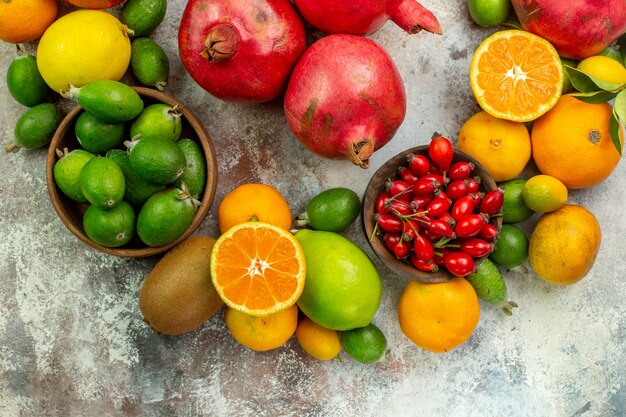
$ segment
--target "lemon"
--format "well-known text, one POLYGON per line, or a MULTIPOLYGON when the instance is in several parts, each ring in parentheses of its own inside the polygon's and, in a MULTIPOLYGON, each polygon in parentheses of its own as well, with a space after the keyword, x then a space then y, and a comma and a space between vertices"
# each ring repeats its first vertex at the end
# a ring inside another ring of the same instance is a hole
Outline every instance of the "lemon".
POLYGON ((94 81, 103 79, 118 80, 123 76, 127 69, 130 61, 131 51, 128 28, 121 23, 116 17, 106 12, 98 10, 79 10, 70 13, 56 20, 44 33, 39 43, 37 51, 37 65, 44 80, 54 91, 61 92, 67 90, 70 84, 79 87, 94 81))
POLYGON ((626 68, 617 61, 607 56, 599 55, 586 58, 579 63, 577 69, 587 74, 606 82, 622 85, 626 83, 626 68))
POLYGON ((522 191, 522 196, 525 203, 529 208, 536 212, 550 212, 559 209, 566 203, 568 196, 568 191, 565 185, 558 179, 549 175, 537 175, 527 180, 522 191))

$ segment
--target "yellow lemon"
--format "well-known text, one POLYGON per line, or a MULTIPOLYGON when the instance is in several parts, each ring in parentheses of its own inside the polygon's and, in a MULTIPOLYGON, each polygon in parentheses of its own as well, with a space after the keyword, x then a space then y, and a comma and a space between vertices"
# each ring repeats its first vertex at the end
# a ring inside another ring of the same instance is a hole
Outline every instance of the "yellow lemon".
POLYGON ((497 118, 485 112, 479 112, 466 121, 461 128, 458 139, 458 149, 467 153, 483 165, 496 182, 507 181, 517 177, 522 171, 530 159, 531 153, 531 142, 529 132, 523 123, 509 121, 497 118))
POLYGON ((615 60, 607 56, 597 55, 583 59, 578 65, 577 69, 603 81, 621 85, 626 83, 626 68, 615 60))
POLYGON ((565 205, 568 197, 568 191, 565 185, 557 178, 547 175, 536 175, 526 181, 523 189, 522 196, 525 203, 529 208, 536 212, 550 212, 558 209, 565 205))
POLYGON ((106 12, 98 10, 79 10, 70 13, 56 20, 44 33, 39 43, 37 51, 37 66, 44 80, 54 91, 61 92, 67 90, 70 84, 79 87, 94 81, 105 79, 118 80, 123 76, 129 66, 131 50, 129 36, 129 29, 114 16, 106 12))

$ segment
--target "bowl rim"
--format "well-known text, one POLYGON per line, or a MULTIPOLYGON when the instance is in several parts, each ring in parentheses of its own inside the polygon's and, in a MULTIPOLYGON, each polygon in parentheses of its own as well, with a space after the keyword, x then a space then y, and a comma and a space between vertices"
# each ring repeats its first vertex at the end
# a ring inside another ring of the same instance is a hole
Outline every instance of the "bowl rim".
POLYGON ((66 137, 70 128, 76 117, 83 108, 78 103, 68 112, 56 129, 48 149, 46 164, 46 178, 48 193, 52 204, 57 214, 67 229, 86 245, 108 254, 122 257, 139 258, 157 255, 170 249, 190 236, 200 225, 210 210, 216 193, 218 173, 215 150, 210 136, 206 129, 194 113, 185 105, 173 97, 154 89, 136 86, 130 86, 141 96, 146 96, 154 100, 173 106, 177 105, 186 121, 197 136, 197 141, 201 145, 206 162, 207 170, 206 183, 200 205, 191 224, 179 238, 165 245, 153 247, 148 246, 137 248, 128 248, 123 246, 115 248, 105 247, 94 242, 86 236, 83 229, 76 226, 61 205, 60 200, 66 198, 58 188, 54 179, 54 165, 57 160, 56 150, 60 141, 66 137))
MULTIPOLYGON (((380 189, 378 183, 384 184, 385 173, 391 169, 396 170, 410 153, 427 155, 429 145, 419 145, 400 152, 382 164, 372 176, 364 192, 362 208, 362 224, 366 239, 377 257, 391 270, 402 277, 428 283, 448 282, 459 277, 452 274, 444 268, 440 268, 438 272, 426 272, 418 270, 407 262, 397 259, 384 245, 381 239, 377 237, 370 239, 374 229, 373 215, 375 207, 375 201, 380 189), (373 191, 376 186, 377 192, 373 191)), ((481 171, 484 175, 479 174, 484 188, 489 191, 498 187, 495 181, 483 165, 470 155, 454 147, 453 163, 460 160, 471 162, 475 165, 474 171, 481 171)), ((502 216, 492 216, 489 221, 500 230, 502 226, 502 216)), ((476 267, 488 256, 475 259, 476 267)))

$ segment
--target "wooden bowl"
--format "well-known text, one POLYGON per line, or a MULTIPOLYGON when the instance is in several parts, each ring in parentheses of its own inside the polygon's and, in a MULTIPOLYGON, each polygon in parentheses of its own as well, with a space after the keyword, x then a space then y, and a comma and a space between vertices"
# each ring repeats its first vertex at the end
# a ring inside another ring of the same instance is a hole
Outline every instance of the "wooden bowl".
MULTIPOLYGON (((392 252, 388 250, 378 235, 370 240, 374 230, 375 222, 374 218, 376 201, 378 196, 385 188, 385 181, 389 178, 397 178, 398 167, 407 165, 407 154, 422 154, 427 156, 428 145, 422 145, 403 151, 389 160, 378 169, 369 182, 364 195, 362 213, 363 224, 367 239, 377 256, 393 271, 406 278, 429 283, 450 281, 456 277, 443 267, 436 272, 426 272, 418 270, 407 260, 398 260, 392 252)), ((481 191, 487 192, 497 188, 496 183, 483 166, 471 156, 455 148, 453 162, 462 161, 472 162, 475 166, 472 176, 479 176, 481 180, 481 191)), ((502 226, 502 216, 495 216, 489 220, 499 231, 502 226)), ((483 258, 479 258, 474 260, 477 266, 483 258)))
POLYGON ((61 122, 51 141, 47 157, 46 176, 48 191, 54 208, 61 220, 70 231, 83 242, 89 246, 111 255, 136 258, 156 255, 168 250, 186 238, 197 229, 209 211, 214 198, 217 182, 217 165, 214 150, 210 136, 197 117, 185 106, 174 98, 154 89, 139 87, 132 87, 141 97, 145 106, 156 103, 163 103, 173 106, 177 105, 182 114, 182 137, 194 140, 201 145, 205 158, 207 167, 206 185, 202 195, 201 202, 192 223, 184 233, 176 240, 166 245, 155 247, 150 247, 146 245, 136 236, 128 243, 122 247, 112 248, 102 246, 89 239, 84 231, 82 223, 83 214, 89 205, 79 203, 69 198, 57 187, 53 175, 54 164, 57 160, 56 150, 66 148, 70 151, 80 147, 74 132, 75 121, 82 110, 81 105, 76 105, 61 122))

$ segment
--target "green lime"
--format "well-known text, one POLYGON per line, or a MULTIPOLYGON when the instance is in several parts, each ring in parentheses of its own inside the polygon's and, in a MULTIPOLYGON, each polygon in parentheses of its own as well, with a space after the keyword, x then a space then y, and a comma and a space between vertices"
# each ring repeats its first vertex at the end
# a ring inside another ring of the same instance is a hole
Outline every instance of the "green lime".
POLYGON ((45 98, 51 90, 43 79, 38 69, 35 56, 25 53, 16 57, 11 63, 8 68, 6 77, 8 89, 10 93, 16 101, 25 106, 32 107, 43 102, 45 98))
POLYGON ((134 74, 141 83, 147 86, 154 87, 163 92, 167 84, 167 80, 169 73, 169 60, 164 50, 157 44, 153 41, 147 38, 138 38, 133 41, 131 47, 131 67, 134 74))
POLYGON ((343 349, 349 356, 358 361, 365 364, 370 364, 378 361, 384 356, 387 346, 387 341, 382 331, 373 324, 369 323, 367 326, 346 331, 341 334, 341 345, 343 349))
POLYGON ((80 175, 80 184, 83 194, 90 203, 101 208, 109 209, 114 207, 122 201, 125 191, 125 179, 122 170, 113 160, 103 157, 95 157, 88 161, 84 166, 80 175))
POLYGON ((118 247, 128 243, 135 233, 135 213, 132 207, 126 201, 122 201, 112 209, 105 209, 90 205, 85 212, 83 218, 83 227, 89 239, 100 245, 107 247, 118 247))
POLYGON ((565 185, 558 179, 549 175, 535 175, 527 181, 522 192, 523 200, 528 207, 536 212, 550 212, 558 209, 567 203, 568 195, 568 191, 565 185))
POLYGON ((560 57, 563 70, 563 79, 562 94, 565 94, 574 91, 574 88, 565 66, 568 66, 573 68, 577 68, 577 62, 571 59, 564 58, 560 57))
POLYGON ((496 242, 495 247, 490 256, 492 261, 506 268, 512 268, 521 265, 527 259, 529 242, 527 237, 523 231, 517 226, 509 224, 505 224, 500 231, 499 236, 496 242))
POLYGON ((177 106, 172 107, 163 103, 156 103, 146 107, 132 123, 130 129, 130 134, 131 138, 138 138, 144 139, 156 137, 177 141, 180 137, 182 128, 181 113, 177 106))
POLYGON ((468 7, 470 15, 476 24, 487 27, 494 27, 502 24, 508 17, 511 11, 511 0, 468 0, 468 7))
POLYGON ((49 144, 61 120, 61 114, 55 105, 50 103, 43 103, 35 106, 26 111, 17 121, 14 131, 16 144, 10 144, 7 150, 11 151, 13 147, 21 147, 29 149, 39 148, 49 144))
POLYGON ((112 123, 122 123, 130 120, 138 116, 143 109, 144 104, 140 96, 133 88, 128 85, 118 81, 104 79, 92 82, 81 87, 76 87, 71 85, 68 92, 61 94, 65 97, 76 101, 87 111, 91 113, 103 122, 112 123))
POLYGON ((206 164, 206 160, 202 149, 198 143, 190 139, 182 139, 177 142, 178 147, 184 152, 186 163, 183 175, 176 181, 176 185, 181 189, 183 183, 189 190, 190 194, 196 198, 199 198, 203 192, 206 184, 207 169, 206 164))
POLYGON ((103 122, 95 116, 87 111, 83 111, 77 119, 75 126, 75 133, 78 141, 83 148, 88 151, 94 153, 98 153, 105 152, 118 146, 123 142, 125 127, 124 123, 115 124, 103 122))
POLYGON ((512 308, 517 307, 516 303, 511 301, 507 301, 507 289, 505 280, 503 275, 496 265, 487 258, 485 258, 479 264, 475 272, 465 277, 471 284, 479 298, 487 302, 501 307, 504 312, 508 315, 512 314, 512 308))
POLYGON ((172 188, 157 193, 151 196, 143 205, 138 215, 137 222, 137 233, 142 241, 149 246, 161 246, 172 242, 180 237, 192 223, 197 209, 197 200, 193 199, 187 191, 182 191, 176 188, 172 188))
POLYGON ((85 164, 95 156, 89 152, 81 149, 76 149, 70 152, 65 148, 63 152, 57 149, 57 154, 60 158, 54 165, 53 170, 53 174, 55 182, 61 191, 70 198, 75 201, 82 203, 87 203, 87 200, 81 190, 80 183, 80 174, 85 164))
POLYGON ((301 246, 305 256, 307 271, 304 289, 297 303, 303 313, 320 325, 333 330, 348 330, 365 326, 370 323, 379 307, 382 289, 380 277, 376 268, 368 256, 356 245, 341 235, 333 232, 302 229, 295 236, 301 246))
POLYGON ((174 182, 184 173, 185 163, 185 155, 175 142, 167 138, 157 137, 135 140, 127 144, 130 148, 130 162, 133 169, 144 181, 153 183, 164 184, 169 184, 174 182))
POLYGON ((134 206, 138 207, 142 205, 149 197, 158 192, 163 190, 167 187, 163 184, 148 183, 142 180, 132 168, 130 162, 127 152, 119 149, 113 149, 106 153, 106 157, 115 161, 123 171, 125 180, 125 192, 124 199, 134 206))
POLYGON ((534 211, 529 208, 525 203, 523 199, 523 190, 526 183, 526 179, 515 179, 499 184, 500 188, 504 189, 504 200, 502 208, 504 223, 519 223, 529 218, 533 215, 534 211))
POLYGON ((359 196, 353 191, 349 189, 340 187, 325 190, 314 197, 307 206, 306 211, 298 216, 297 224, 302 225, 309 224, 313 229, 336 232, 342 232, 354 222, 360 213, 361 207, 359 196))
POLYGON ((121 14, 121 21, 131 29, 133 30, 135 38, 149 35, 163 20, 167 9, 167 0, 128 0, 123 7, 121 14))

